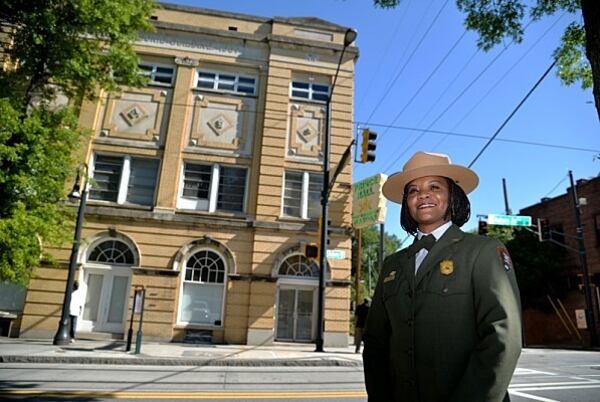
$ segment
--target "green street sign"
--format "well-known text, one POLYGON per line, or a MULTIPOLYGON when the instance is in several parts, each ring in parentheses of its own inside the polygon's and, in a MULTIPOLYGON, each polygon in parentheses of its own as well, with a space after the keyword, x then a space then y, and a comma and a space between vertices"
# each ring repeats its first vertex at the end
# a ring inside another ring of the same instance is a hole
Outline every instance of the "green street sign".
POLYGON ((327 253, 327 259, 332 260, 342 260, 346 258, 346 254, 344 250, 336 249, 329 250, 328 248, 327 253))
POLYGON ((506 215, 496 214, 488 214, 487 219, 487 223, 491 225, 517 226, 531 226, 532 222, 531 216, 506 215))

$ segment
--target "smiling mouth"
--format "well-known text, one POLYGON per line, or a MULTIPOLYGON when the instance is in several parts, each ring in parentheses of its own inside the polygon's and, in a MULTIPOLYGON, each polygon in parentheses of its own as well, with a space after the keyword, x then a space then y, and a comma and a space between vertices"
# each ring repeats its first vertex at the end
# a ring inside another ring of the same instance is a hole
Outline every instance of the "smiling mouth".
POLYGON ((426 204, 422 204, 418 206, 418 209, 421 209, 432 208, 436 206, 435 204, 428 203, 426 204))

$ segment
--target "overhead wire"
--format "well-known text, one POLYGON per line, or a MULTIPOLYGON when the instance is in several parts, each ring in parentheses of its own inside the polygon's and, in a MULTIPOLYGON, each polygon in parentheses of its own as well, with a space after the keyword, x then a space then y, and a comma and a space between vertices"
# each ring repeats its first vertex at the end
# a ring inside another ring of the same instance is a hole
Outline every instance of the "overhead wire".
MULTIPOLYGON (((481 135, 440 130, 425 129, 418 127, 414 127, 376 123, 377 122, 368 124, 372 127, 376 127, 399 130, 418 132, 428 134, 447 135, 462 138, 468 138, 482 140, 488 140, 491 138, 481 135)), ((585 152, 600 153, 600 149, 585 148, 538 142, 510 139, 506 139, 500 138, 495 141, 527 145, 585 152)), ((265 111, 241 110, 236 113, 241 113, 259 115, 271 114, 288 118, 295 115, 287 112, 279 112, 270 110, 265 111)), ((170 102, 163 102, 162 105, 169 106, 196 107, 198 106, 192 103, 170 102)), ((92 100, 127 100, 120 98, 112 98, 108 95, 93 98, 92 100)), ((209 109, 232 112, 232 109, 224 107, 217 107, 213 106, 209 109)), ((366 126, 365 122, 355 120, 349 122, 354 126, 366 126)), ((155 103, 157 101, 140 99, 134 99, 135 103, 155 103)))
POLYGON ((554 60, 537 81, 524 97, 513 110, 496 131, 492 136, 486 143, 475 157, 468 165, 469 169, 474 164, 502 130, 511 119, 522 106, 530 96, 541 83, 549 73, 556 64, 556 60, 554 60))
POLYGON ((446 6, 450 0, 445 0, 445 1, 419 41, 398 73, 394 77, 390 84, 388 85, 386 90, 383 95, 380 99, 375 106, 367 119, 367 123, 369 122, 385 99, 393 88, 395 84, 400 77, 418 49, 425 39, 433 27, 435 23, 440 16, 443 10, 446 6))
MULTIPOLYGON (((370 79, 367 85, 364 95, 362 95, 355 109, 360 109, 365 100, 368 96, 373 85, 375 78, 379 76, 379 72, 383 64, 383 60, 386 59, 392 44, 394 43, 397 35, 408 12, 411 0, 407 0, 406 3, 407 3, 402 9, 402 13, 398 20, 394 31, 387 43, 385 50, 382 54, 376 66, 375 73, 371 74, 370 79)), ((404 57, 404 51, 403 54, 400 58, 399 61, 404 57)), ((404 49, 407 50, 410 44, 404 49)))
MULTIPOLYGON (((559 16, 543 33, 519 58, 488 90, 483 96, 479 98, 466 114, 463 115, 456 124, 451 127, 449 131, 453 131, 459 127, 462 123, 498 86, 525 58, 542 40, 558 23, 568 12, 565 12, 559 16)), ((444 135, 431 149, 431 151, 435 151, 448 137, 444 135)))
MULTIPOLYGON (((412 103, 421 92, 425 86, 429 83, 432 77, 436 74, 439 69, 453 52, 466 35, 467 31, 465 30, 462 34, 454 43, 430 73, 410 99, 396 115, 390 124, 393 125, 400 117, 412 103)), ((387 129, 380 136, 377 140, 382 140, 387 132, 387 129)))
POLYGON ((543 198, 550 196, 559 186, 569 178, 569 175, 567 174, 546 194, 543 198))

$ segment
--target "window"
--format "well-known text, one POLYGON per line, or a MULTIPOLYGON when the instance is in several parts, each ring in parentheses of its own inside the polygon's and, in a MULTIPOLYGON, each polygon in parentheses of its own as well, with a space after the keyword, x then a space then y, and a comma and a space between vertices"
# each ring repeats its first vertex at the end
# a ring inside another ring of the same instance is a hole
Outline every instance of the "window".
POLYGON ((282 262, 278 271, 279 276, 305 277, 312 278, 317 278, 319 275, 319 268, 315 261, 309 261, 305 256, 300 254, 296 254, 288 257, 282 262))
POLYGON ((159 161, 155 159, 126 156, 97 155, 94 157, 93 174, 94 182, 90 191, 90 199, 95 200, 114 202, 121 204, 127 203, 143 205, 153 205, 157 178, 159 161))
POLYGON ((128 245, 121 241, 110 239, 112 240, 107 240, 100 243, 93 249, 88 258, 88 262, 93 262, 107 264, 133 265, 135 260, 133 252, 128 245))
POLYGON ((146 63, 143 63, 139 65, 142 75, 148 76, 150 80, 150 84, 167 85, 173 85, 174 69, 173 67, 155 65, 146 63))
POLYGON ((317 173, 307 172, 285 171, 285 181, 283 197, 283 216, 297 217, 307 219, 312 219, 319 218, 321 214, 321 209, 320 200, 323 182, 322 175, 317 173))
POLYGON ((256 79, 252 77, 242 76, 237 74, 203 71, 198 71, 197 89, 204 89, 224 91, 239 93, 246 95, 255 95, 256 79))
POLYGON ((329 97, 329 85, 308 82, 298 81, 292 81, 291 86, 291 98, 300 98, 309 100, 326 102, 329 97))
POLYGON ((222 319, 222 314, 226 268, 224 259, 217 253, 208 249, 196 251, 187 261, 183 282, 179 321, 186 323, 214 325, 221 325, 222 319))
POLYGON ((212 212, 218 211, 243 212, 245 208, 245 199, 247 176, 247 169, 238 167, 219 165, 207 165, 191 163, 186 163, 184 167, 182 192, 178 202, 178 208, 201 210, 212 212))

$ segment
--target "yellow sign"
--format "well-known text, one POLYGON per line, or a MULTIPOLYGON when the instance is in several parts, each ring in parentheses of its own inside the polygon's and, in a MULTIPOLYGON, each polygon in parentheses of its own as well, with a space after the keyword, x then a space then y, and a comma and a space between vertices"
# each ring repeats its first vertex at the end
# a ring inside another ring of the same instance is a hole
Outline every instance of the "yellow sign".
POLYGON ((352 221, 355 229, 359 229, 371 226, 375 224, 383 223, 385 219, 386 209, 385 200, 381 193, 381 189, 388 176, 381 174, 377 174, 353 184, 353 206, 352 221))

